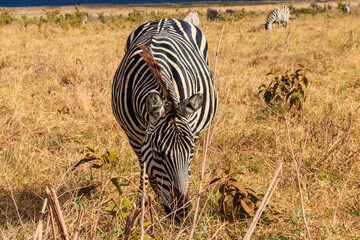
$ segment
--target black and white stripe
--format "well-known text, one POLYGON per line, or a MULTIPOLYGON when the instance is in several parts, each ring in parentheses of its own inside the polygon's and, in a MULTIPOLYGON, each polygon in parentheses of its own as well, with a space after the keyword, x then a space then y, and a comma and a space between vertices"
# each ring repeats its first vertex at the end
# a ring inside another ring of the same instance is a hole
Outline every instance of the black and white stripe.
POLYGON ((217 94, 208 65, 207 51, 208 45, 205 37, 201 31, 194 25, 182 20, 168 19, 163 19, 146 23, 135 29, 128 38, 125 49, 125 55, 115 74, 112 89, 112 108, 116 119, 125 132, 133 149, 138 156, 141 168, 143 171, 143 163, 146 163, 147 175, 153 188, 162 200, 167 210, 172 210, 171 202, 180 200, 187 201, 188 191, 188 178, 190 161, 192 157, 195 141, 198 135, 209 123, 216 111, 217 105, 217 94), (159 66, 161 78, 165 86, 161 86, 152 68, 143 56, 145 49, 149 49, 149 55, 159 66))
POLYGON ((281 7, 276 8, 272 11, 269 14, 265 25, 265 29, 267 30, 271 30, 274 23, 278 23, 278 26, 280 26, 280 22, 286 28, 288 22, 290 17, 290 10, 288 7, 284 6, 279 6, 281 7))

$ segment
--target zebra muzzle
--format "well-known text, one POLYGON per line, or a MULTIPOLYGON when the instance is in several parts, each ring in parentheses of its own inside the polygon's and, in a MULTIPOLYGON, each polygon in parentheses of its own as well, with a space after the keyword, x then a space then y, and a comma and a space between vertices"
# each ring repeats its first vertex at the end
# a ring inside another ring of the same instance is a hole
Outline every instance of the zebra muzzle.
POLYGON ((190 195, 188 190, 184 193, 180 191, 177 187, 173 186, 171 192, 171 198, 170 205, 167 207, 165 207, 167 214, 174 213, 178 216, 185 216, 189 209, 190 210, 192 207, 192 205, 190 201, 189 200, 190 195))

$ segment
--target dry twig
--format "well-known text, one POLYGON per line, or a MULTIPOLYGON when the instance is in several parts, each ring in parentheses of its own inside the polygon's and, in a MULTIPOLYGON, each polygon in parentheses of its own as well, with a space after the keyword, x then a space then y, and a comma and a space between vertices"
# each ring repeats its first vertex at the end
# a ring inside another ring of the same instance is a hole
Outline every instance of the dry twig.
POLYGON ((81 222, 84 214, 84 210, 80 210, 79 213, 76 223, 76 226, 73 234, 73 238, 71 239, 76 240, 77 240, 78 237, 81 229, 81 222))
MULTIPOLYGON (((209 124, 206 139, 204 142, 204 151, 203 156, 201 169, 201 173, 198 193, 196 197, 196 204, 194 216, 190 234, 189 239, 192 239, 196 227, 197 221, 197 216, 199 208, 200 200, 200 195, 202 191, 202 184, 204 177, 206 160, 207 152, 208 147, 210 138, 211 121, 210 119, 209 124)), ((213 82, 215 84, 217 64, 218 55, 220 47, 222 35, 224 30, 225 25, 223 25, 216 53, 213 82)), ((214 96, 214 91, 215 89, 213 88, 213 94, 214 96)), ((214 102, 213 101, 212 106, 214 106, 214 102)), ((212 109, 212 112, 214 112, 214 109, 212 109)))
POLYGON ((68 240, 69 238, 64 220, 62 214, 62 213, 55 190, 52 186, 50 189, 47 185, 45 188, 45 191, 49 202, 49 206, 58 225, 58 226, 61 236, 62 239, 68 240))
POLYGON ((249 240, 252 234, 261 215, 269 201, 280 179, 277 179, 278 176, 280 171, 282 168, 282 162, 280 162, 270 183, 261 202, 259 207, 258 208, 246 233, 243 240, 249 240))
POLYGON ((40 215, 39 222, 35 233, 34 240, 39 239, 41 240, 42 238, 42 231, 43 221, 45 213, 45 212, 47 205, 47 200, 48 202, 47 198, 45 198, 40 215))
POLYGON ((139 209, 135 209, 132 218, 131 218, 129 214, 126 219, 125 231, 125 235, 124 240, 128 240, 129 239, 131 235, 131 231, 134 225, 136 220, 141 212, 141 210, 139 209))
POLYGON ((306 212, 305 212, 303 196, 301 188, 300 175, 298 166, 294 152, 292 145, 290 134, 290 132, 286 115, 284 115, 285 122, 286 126, 287 134, 291 152, 297 177, 297 179, 299 191, 301 203, 302 214, 305 226, 310 240, 312 239, 311 236, 308 224, 306 218, 306 212))
POLYGON ((143 240, 144 238, 144 225, 145 207, 145 199, 146 193, 145 184, 146 166, 146 162, 144 162, 143 165, 142 186, 142 192, 141 209, 140 227, 140 240, 143 240))

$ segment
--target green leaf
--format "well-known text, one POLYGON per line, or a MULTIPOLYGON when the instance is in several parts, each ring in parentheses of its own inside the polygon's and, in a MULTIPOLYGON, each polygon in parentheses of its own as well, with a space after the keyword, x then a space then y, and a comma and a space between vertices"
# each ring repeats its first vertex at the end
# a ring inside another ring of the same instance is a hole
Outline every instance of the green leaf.
POLYGON ((253 213, 254 209, 254 204, 251 200, 247 198, 244 198, 240 200, 242 208, 244 209, 246 213, 247 213, 251 216, 253 216, 254 212, 253 213))
POLYGON ((115 161, 116 157, 116 155, 110 150, 107 151, 107 152, 110 158, 111 162, 115 161))
POLYGON ((145 227, 149 226, 150 225, 152 224, 149 222, 144 222, 143 225, 145 227))
POLYGON ((81 198, 76 198, 75 203, 76 208, 79 210, 84 210, 84 207, 81 201, 81 198))
POLYGON ((240 202, 239 201, 240 197, 240 193, 236 193, 233 198, 233 205, 235 208, 238 207, 238 206, 240 202))
POLYGON ((90 162, 96 160, 98 160, 98 158, 94 157, 86 157, 80 160, 73 166, 72 171, 79 166, 85 163, 90 162))
POLYGON ((127 198, 126 198, 122 200, 121 207, 124 208, 125 208, 131 205, 133 203, 127 198))
POLYGON ((90 151, 94 153, 97 151, 92 147, 88 146, 86 148, 90 151))
POLYGON ((246 197, 248 196, 248 194, 246 190, 240 183, 236 182, 234 183, 232 183, 231 186, 235 188, 236 190, 237 188, 237 191, 246 197))
POLYGON ((211 185, 221 180, 223 178, 218 177, 216 178, 214 178, 214 179, 210 181, 209 185, 211 185))
POLYGON ((253 189, 246 187, 245 188, 247 191, 248 195, 256 200, 260 200, 260 198, 253 189))
POLYGON ((115 204, 115 203, 111 201, 111 203, 110 201, 105 209, 105 211, 106 211, 112 214, 113 215, 115 215, 119 210, 115 204))
POLYGON ((94 189, 100 185, 99 183, 97 184, 93 184, 89 186, 87 186, 80 188, 78 192, 77 193, 77 197, 81 198, 88 194, 89 193, 94 189))
POLYGON ((225 184, 222 184, 219 188, 219 192, 222 194, 226 193, 225 192, 225 184))
POLYGON ((121 178, 117 177, 114 177, 110 179, 114 186, 116 187, 119 194, 120 195, 122 195, 123 191, 123 186, 124 186, 128 185, 121 182, 121 178))
POLYGON ((92 167, 90 168, 94 168, 97 169, 101 168, 102 165, 94 164, 90 166, 92 167))
POLYGON ((224 195, 220 197, 218 201, 219 205, 220 211, 221 212, 224 214, 226 214, 225 199, 225 195, 224 195))
POLYGON ((307 77, 304 76, 302 79, 303 82, 306 88, 308 85, 308 81, 307 77))

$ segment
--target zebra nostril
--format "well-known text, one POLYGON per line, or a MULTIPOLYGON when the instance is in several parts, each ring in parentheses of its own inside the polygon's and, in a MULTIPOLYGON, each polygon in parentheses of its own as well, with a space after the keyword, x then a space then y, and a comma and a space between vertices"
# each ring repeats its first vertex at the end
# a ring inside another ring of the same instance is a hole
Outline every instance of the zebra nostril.
POLYGON ((171 200, 170 209, 178 215, 186 214, 189 209, 191 209, 192 205, 189 201, 189 196, 190 198, 189 191, 183 193, 173 186, 171 193, 171 200))

